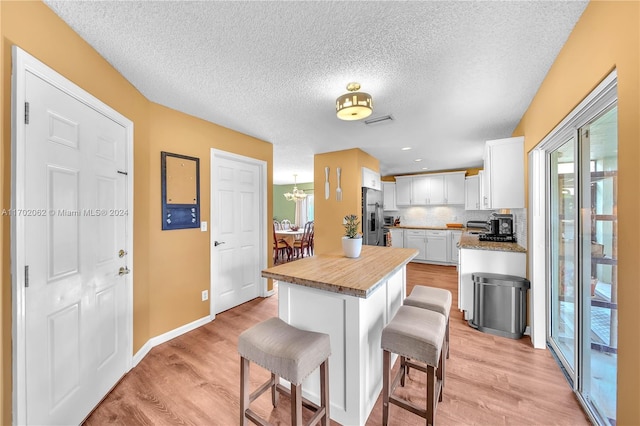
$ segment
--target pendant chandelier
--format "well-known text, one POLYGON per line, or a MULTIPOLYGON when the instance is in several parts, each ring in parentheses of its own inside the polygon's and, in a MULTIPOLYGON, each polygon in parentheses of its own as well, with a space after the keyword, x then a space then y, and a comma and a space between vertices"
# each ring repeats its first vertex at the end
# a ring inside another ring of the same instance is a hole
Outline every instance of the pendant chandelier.
POLYGON ((299 190, 296 185, 296 182, 297 174, 294 174, 294 187, 292 191, 293 192, 288 192, 284 194, 284 197, 289 201, 296 201, 304 199, 308 196, 307 195, 303 190, 299 190))
POLYGON ((349 92, 336 99, 336 113, 338 118, 344 120, 359 120, 368 117, 372 112, 372 97, 368 93, 362 92, 357 92, 360 88, 360 84, 356 82, 352 82, 347 85, 347 89, 349 92))

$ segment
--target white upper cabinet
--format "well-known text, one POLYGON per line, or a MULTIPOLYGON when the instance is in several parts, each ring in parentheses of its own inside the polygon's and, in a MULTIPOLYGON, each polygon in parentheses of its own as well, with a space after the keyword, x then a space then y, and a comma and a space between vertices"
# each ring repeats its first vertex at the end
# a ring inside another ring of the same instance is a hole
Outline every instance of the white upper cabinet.
POLYGON ((407 176, 400 176, 396 177, 396 206, 413 205, 429 205, 464 204, 464 181, 465 171, 439 174, 407 176))
POLYGON ((412 180, 411 191, 412 189, 411 198, 411 205, 424 205, 428 204, 429 193, 430 189, 430 182, 428 177, 424 176, 419 176, 417 177, 413 177, 412 180))
POLYGON ((379 173, 365 167, 362 167, 362 187, 373 188, 371 189, 382 190, 381 182, 379 173))
POLYGON ((427 204, 432 205, 438 205, 445 204, 445 179, 443 175, 427 175, 426 179, 427 181, 427 186, 428 190, 427 195, 427 204))
POLYGON ((479 200, 480 208, 481 210, 485 210, 489 209, 488 204, 488 198, 485 191, 486 190, 485 185, 484 170, 480 170, 478 173, 479 200))
POLYGON ((412 185, 412 177, 396 177, 396 205, 399 206, 411 205, 412 185))
POLYGON ((396 183, 392 182, 382 182, 383 194, 383 210, 388 211, 397 210, 396 201, 396 183))
POLYGON ((503 209, 524 208, 524 137, 516 137, 496 140, 487 141, 485 146, 483 184, 484 193, 482 203, 484 208, 491 209, 503 209))
POLYGON ((443 174, 444 182, 444 204, 458 204, 460 205, 465 204, 465 172, 458 172, 454 173, 443 174))
POLYGON ((479 184, 480 176, 478 175, 474 175, 466 178, 465 181, 465 210, 481 210, 480 199, 480 182, 479 184))

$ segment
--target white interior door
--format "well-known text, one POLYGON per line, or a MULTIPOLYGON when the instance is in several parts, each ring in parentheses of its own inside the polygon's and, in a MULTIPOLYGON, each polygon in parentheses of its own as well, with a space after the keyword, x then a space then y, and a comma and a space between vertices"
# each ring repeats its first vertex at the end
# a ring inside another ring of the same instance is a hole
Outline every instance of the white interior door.
POLYGON ((253 159, 212 151, 211 188, 211 213, 212 301, 213 313, 219 313, 257 297, 261 294, 263 283, 260 270, 265 266, 264 245, 264 194, 266 190, 264 182, 264 165, 253 159))
MULTIPOLYGON (((17 357, 17 363, 24 362, 24 403, 17 415, 20 424, 79 424, 128 370, 131 360, 131 329, 128 290, 128 220, 127 129, 41 76, 25 70, 23 92, 28 108, 28 117, 21 132, 25 139, 16 138, 16 144, 24 144, 16 158, 16 192, 15 215, 18 263, 23 263, 24 274, 17 287, 23 297, 24 315, 23 329, 24 333, 24 361, 17 357)), ((18 373, 16 386, 22 387, 22 377, 18 373)))

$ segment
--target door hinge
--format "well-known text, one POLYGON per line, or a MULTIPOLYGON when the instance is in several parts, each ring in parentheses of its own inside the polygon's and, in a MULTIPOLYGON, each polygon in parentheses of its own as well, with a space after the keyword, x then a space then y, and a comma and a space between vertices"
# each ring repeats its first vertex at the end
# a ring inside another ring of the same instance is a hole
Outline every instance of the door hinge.
POLYGON ((29 266, 27 265, 25 265, 25 287, 29 287, 29 266))
POLYGON ((29 102, 25 102, 25 124, 29 124, 29 102))
POLYGON ((583 135, 585 138, 589 138, 589 129, 585 129, 584 131, 583 129, 583 135))

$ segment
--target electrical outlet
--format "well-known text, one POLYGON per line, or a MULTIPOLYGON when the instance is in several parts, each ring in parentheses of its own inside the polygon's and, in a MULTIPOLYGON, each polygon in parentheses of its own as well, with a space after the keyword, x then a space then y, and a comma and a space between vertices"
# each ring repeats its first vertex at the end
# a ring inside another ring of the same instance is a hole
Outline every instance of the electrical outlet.
POLYGON ((204 301, 208 300, 208 290, 203 290, 202 293, 202 301, 204 301))

